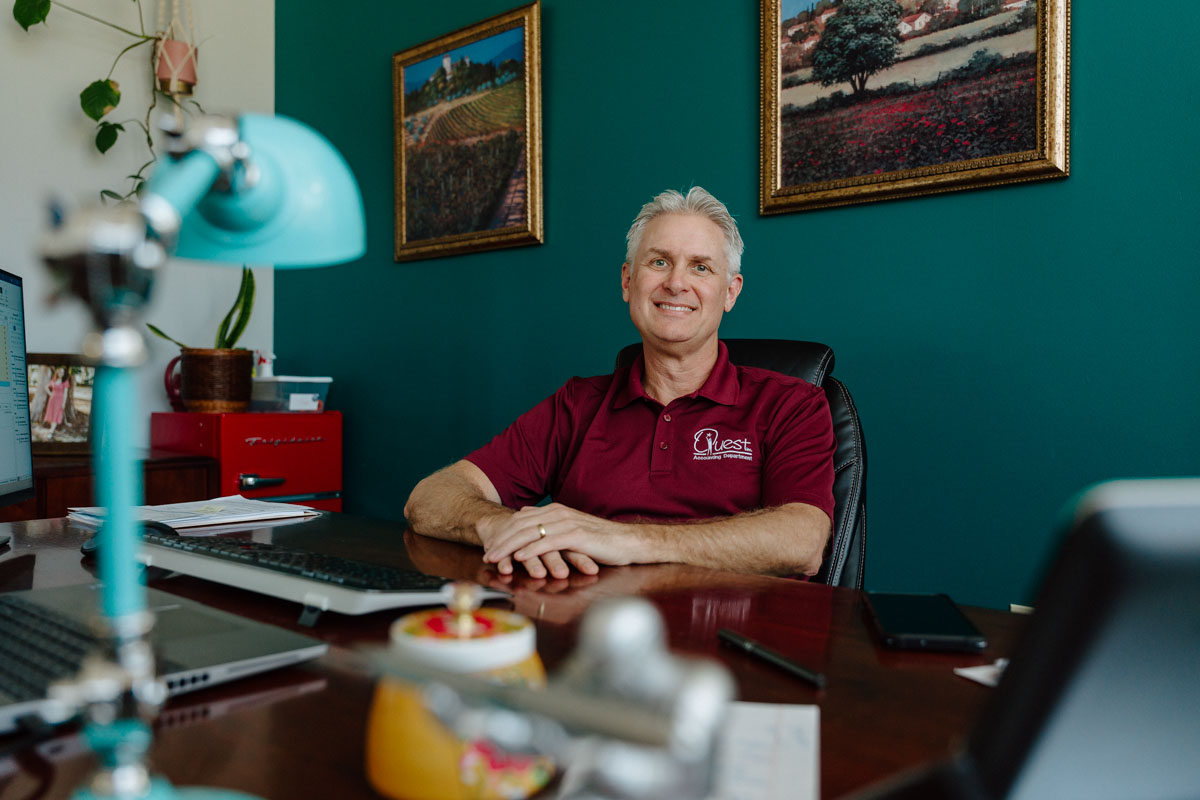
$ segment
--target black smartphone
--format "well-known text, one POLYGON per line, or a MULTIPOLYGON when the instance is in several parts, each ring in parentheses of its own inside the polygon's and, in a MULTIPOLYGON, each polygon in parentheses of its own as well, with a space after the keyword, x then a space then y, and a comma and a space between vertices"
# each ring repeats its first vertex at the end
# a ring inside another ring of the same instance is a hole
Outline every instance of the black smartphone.
POLYGON ((885 645, 890 648, 968 652, 981 652, 987 645, 986 639, 946 594, 914 594, 867 592, 867 601, 875 627, 885 645))

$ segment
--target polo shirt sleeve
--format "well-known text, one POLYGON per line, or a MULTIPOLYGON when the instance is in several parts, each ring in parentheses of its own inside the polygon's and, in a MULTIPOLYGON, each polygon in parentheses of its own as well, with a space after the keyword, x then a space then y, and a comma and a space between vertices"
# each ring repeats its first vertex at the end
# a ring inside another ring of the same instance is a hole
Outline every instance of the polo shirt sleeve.
POLYGON ((789 392, 776 410, 769 427, 770 447, 764 450, 764 465, 762 481, 762 499, 764 507, 772 507, 794 502, 806 503, 821 509, 833 520, 834 504, 833 492, 834 472, 833 457, 836 445, 829 406, 823 390, 811 384, 806 384, 795 391, 789 392))
POLYGON ((485 473, 499 494, 502 504, 513 509, 536 504, 550 493, 550 488, 563 463, 569 441, 573 386, 577 379, 572 379, 555 393, 525 413, 487 444, 465 457, 485 473))

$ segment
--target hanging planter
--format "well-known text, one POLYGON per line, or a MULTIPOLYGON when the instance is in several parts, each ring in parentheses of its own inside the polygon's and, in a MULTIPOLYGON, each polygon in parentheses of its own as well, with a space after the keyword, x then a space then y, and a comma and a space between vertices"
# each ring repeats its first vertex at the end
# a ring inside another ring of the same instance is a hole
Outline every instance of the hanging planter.
POLYGON ((155 68, 157 83, 159 90, 168 94, 179 96, 191 96, 197 81, 197 72, 196 68, 198 52, 197 48, 187 41, 170 38, 159 39, 156 46, 155 68))
MULTIPOLYGON (((191 95, 197 81, 197 49, 193 30, 191 0, 183 0, 187 19, 186 29, 183 23, 180 0, 173 0, 171 19, 161 30, 156 43, 154 67, 158 90, 174 97, 191 95)), ((161 26, 166 18, 166 0, 160 0, 158 20, 161 26)))

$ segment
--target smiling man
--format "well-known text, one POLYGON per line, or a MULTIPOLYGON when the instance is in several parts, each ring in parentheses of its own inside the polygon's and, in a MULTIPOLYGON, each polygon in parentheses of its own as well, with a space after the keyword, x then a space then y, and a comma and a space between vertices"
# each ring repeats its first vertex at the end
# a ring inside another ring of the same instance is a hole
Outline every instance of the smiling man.
POLYGON ((824 391, 802 380, 766 370, 732 365, 717 333, 723 315, 734 307, 743 286, 740 264, 743 245, 735 221, 721 202, 698 186, 686 193, 664 191, 643 207, 628 232, 626 260, 621 269, 622 295, 643 341, 643 352, 633 365, 605 376, 573 379, 482 448, 418 483, 404 508, 408 523, 417 533, 483 546, 485 559, 507 575, 518 562, 533 577, 567 578, 572 568, 593 575, 601 564, 676 562, 749 572, 814 575, 819 569, 830 531, 835 440, 824 391), (534 505, 548 495, 554 503, 534 505))

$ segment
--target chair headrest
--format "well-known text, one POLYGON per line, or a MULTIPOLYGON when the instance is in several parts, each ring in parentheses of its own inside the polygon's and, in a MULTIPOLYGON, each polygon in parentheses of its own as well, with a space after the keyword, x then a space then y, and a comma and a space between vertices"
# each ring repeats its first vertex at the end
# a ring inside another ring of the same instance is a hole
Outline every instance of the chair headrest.
MULTIPOLYGON (((817 342, 774 339, 725 339, 731 362, 737 365, 763 368, 801 378, 815 385, 823 385, 825 377, 832 373, 835 360, 833 350, 828 346, 817 342)), ((616 368, 631 366, 641 352, 641 342, 625 346, 617 355, 616 368)))

